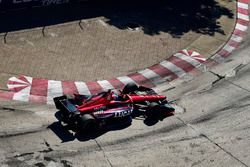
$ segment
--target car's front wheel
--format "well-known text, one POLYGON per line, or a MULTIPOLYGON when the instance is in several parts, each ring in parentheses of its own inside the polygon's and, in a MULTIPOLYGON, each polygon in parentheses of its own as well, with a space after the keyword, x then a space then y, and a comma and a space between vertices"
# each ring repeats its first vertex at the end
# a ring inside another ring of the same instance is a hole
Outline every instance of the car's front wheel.
POLYGON ((124 86, 126 87, 124 87, 122 92, 125 94, 133 93, 134 92, 139 89, 138 85, 137 85, 134 83, 129 83, 124 86))

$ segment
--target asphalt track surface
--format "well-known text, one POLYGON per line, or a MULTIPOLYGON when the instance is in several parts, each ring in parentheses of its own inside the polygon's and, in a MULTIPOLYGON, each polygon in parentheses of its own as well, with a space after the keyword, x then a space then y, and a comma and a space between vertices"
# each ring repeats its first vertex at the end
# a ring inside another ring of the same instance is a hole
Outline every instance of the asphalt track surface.
POLYGON ((193 79, 186 77, 172 83, 173 88, 165 87, 161 88, 161 93, 168 95, 170 99, 175 100, 176 104, 184 109, 179 111, 174 117, 170 117, 152 126, 142 120, 134 120, 132 125, 122 130, 113 130, 90 136, 83 135, 79 136, 75 136, 64 128, 55 120, 53 116, 55 109, 49 106, 26 104, 19 102, 7 102, 1 101, 1 126, 0 159, 3 167, 7 165, 12 166, 249 166, 249 121, 249 81, 249 35, 238 51, 233 53, 234 56, 229 58, 226 62, 193 79))

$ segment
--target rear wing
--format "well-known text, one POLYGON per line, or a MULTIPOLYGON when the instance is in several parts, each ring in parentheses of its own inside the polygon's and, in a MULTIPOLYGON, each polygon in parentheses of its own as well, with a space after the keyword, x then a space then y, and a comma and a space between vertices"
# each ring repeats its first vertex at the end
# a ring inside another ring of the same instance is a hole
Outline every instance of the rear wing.
POLYGON ((61 97, 56 97, 53 99, 56 107, 58 110, 63 110, 61 111, 65 110, 69 112, 76 112, 77 110, 76 106, 69 101, 66 96, 59 96, 61 97))

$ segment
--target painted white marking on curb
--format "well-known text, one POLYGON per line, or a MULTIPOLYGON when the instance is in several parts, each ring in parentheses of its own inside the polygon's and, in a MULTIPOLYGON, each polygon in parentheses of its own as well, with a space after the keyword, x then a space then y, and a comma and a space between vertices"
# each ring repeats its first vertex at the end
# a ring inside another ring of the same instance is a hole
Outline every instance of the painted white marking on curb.
POLYGON ((26 84, 28 83, 15 77, 12 77, 8 80, 11 81, 21 83, 26 84))
POLYGON ((129 77, 127 76, 123 76, 121 77, 117 77, 118 80, 122 82, 122 83, 126 85, 126 84, 131 83, 135 83, 135 81, 129 77))
POLYGON ((27 87, 27 84, 21 84, 9 85, 10 84, 7 85, 8 89, 11 89, 21 87, 27 87))
POLYGON ((148 79, 154 84, 155 84, 159 83, 157 81, 160 79, 162 79, 162 77, 153 71, 147 68, 148 69, 145 69, 137 72, 141 74, 148 79))
POLYGON ((232 35, 230 40, 232 40, 238 43, 240 43, 243 39, 244 38, 237 35, 233 34, 232 35))
POLYGON ((114 89, 114 87, 106 80, 100 80, 102 81, 97 81, 97 83, 104 89, 102 90, 114 89))
POLYGON ((249 19, 248 15, 242 14, 243 13, 238 13, 237 16, 238 18, 244 20, 249 21, 249 19))
POLYGON ((29 97, 31 88, 31 86, 29 86, 25 88, 18 92, 14 94, 13 99, 14 100, 22 101, 27 102, 29 101, 29 97))
POLYGON ((91 95, 91 94, 85 82, 83 82, 77 81, 79 82, 75 82, 75 85, 79 94, 87 95, 91 95))
POLYGON ((236 4, 238 4, 238 8, 240 8, 248 10, 248 4, 243 3, 239 2, 236 4))
POLYGON ((240 31, 245 31, 249 28, 248 27, 241 24, 237 23, 235 29, 242 30, 240 31))
POLYGON ((177 54, 172 55, 186 61, 187 62, 195 67, 200 70, 203 71, 206 69, 204 64, 201 63, 195 59, 191 57, 180 53, 175 53, 177 54))
POLYGON ((225 50, 229 52, 230 54, 234 49, 235 51, 235 47, 231 46, 228 44, 227 44, 222 48, 225 50))
POLYGON ((47 100, 47 104, 53 104, 53 98, 58 96, 62 96, 63 94, 62 86, 61 81, 49 80, 48 81, 48 85, 47 100))
MULTIPOLYGON (((31 85, 23 89, 18 92, 15 93, 13 97, 13 100, 16 100, 28 102, 29 101, 29 97, 31 89, 31 85)), ((34 78, 30 77, 25 76, 25 77, 29 83, 30 84, 31 84, 33 79, 34 78)), ((28 84, 26 81, 26 85, 28 84)), ((22 86, 24 86, 23 84, 22 86)))
POLYGON ((181 77, 185 75, 186 73, 186 72, 174 64, 168 61, 165 60, 161 62, 160 65, 161 65, 174 73, 179 77, 181 77))

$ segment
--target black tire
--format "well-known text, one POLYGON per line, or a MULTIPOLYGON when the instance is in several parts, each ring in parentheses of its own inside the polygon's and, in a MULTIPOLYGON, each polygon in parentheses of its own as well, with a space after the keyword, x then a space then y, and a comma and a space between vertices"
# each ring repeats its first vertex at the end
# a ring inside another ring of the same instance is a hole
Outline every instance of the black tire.
POLYGON ((77 126, 79 131, 84 132, 82 131, 87 132, 91 132, 95 131, 97 127, 97 123, 95 119, 92 115, 88 114, 84 114, 84 115, 79 116, 79 118, 77 122, 77 126))
POLYGON ((65 113, 63 111, 59 111, 55 113, 55 117, 59 120, 58 121, 62 122, 67 123, 67 119, 65 113))
POLYGON ((150 103, 148 109, 146 113, 146 116, 149 118, 157 118, 158 117, 160 112, 161 112, 161 109, 159 104, 155 102, 151 102, 153 103, 150 103))
POLYGON ((133 93, 134 92, 140 88, 134 83, 129 83, 124 86, 126 87, 124 87, 122 92, 125 94, 133 93))

